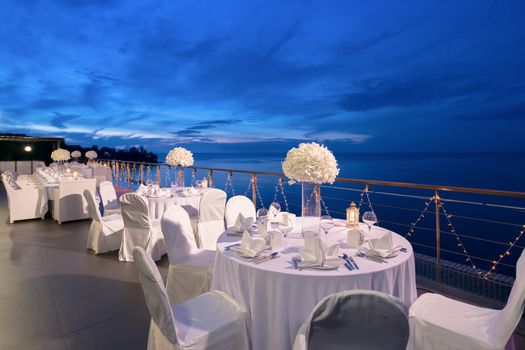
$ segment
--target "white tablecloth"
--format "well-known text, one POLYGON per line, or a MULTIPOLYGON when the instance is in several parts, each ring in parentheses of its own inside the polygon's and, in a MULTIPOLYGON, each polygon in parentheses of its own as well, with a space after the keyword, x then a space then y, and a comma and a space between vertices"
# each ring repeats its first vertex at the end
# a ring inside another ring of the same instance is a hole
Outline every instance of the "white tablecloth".
MULTIPOLYGON (((224 291, 244 305, 251 314, 253 350, 267 350, 290 349, 300 326, 305 322, 315 305, 326 296, 341 291, 353 289, 361 289, 381 291, 400 298, 409 306, 417 297, 415 278, 415 265, 412 247, 406 239, 393 233, 393 243, 407 248, 407 253, 400 252, 398 256, 388 259, 389 263, 379 263, 356 257, 355 258, 360 270, 349 271, 342 264, 338 270, 313 270, 309 269, 295 270, 291 261, 291 256, 298 253, 298 248, 305 244, 299 233, 301 228, 297 227, 288 237, 289 252, 285 254, 281 253, 279 258, 257 265, 248 262, 232 251, 224 251, 224 247, 240 240, 240 236, 221 235, 218 241, 218 247, 213 275, 212 288, 224 291)), ((346 228, 336 226, 330 232, 328 238, 329 243, 341 242, 341 252, 354 255, 356 249, 349 249, 346 245, 346 228)), ((387 230, 377 227, 373 230, 387 230)))
POLYGON ((184 196, 179 193, 172 192, 172 197, 148 197, 149 210, 150 218, 155 219, 160 219, 165 211, 172 205, 179 205, 183 207, 188 213, 192 217, 198 217, 200 201, 202 197, 202 194, 197 194, 189 196, 184 196))

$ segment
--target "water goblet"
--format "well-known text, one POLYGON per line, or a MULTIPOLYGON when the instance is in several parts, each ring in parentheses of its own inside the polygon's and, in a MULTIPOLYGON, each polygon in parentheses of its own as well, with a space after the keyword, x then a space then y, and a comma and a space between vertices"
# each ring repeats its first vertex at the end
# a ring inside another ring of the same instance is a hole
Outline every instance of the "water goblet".
POLYGON ((366 211, 363 215, 362 219, 364 223, 368 226, 369 230, 369 232, 371 231, 371 227, 377 223, 377 217, 374 211, 366 211))
POLYGON ((323 230, 325 233, 325 242, 327 242, 327 239, 328 231, 334 227, 334 223, 333 218, 329 215, 322 215, 320 219, 320 226, 323 230))

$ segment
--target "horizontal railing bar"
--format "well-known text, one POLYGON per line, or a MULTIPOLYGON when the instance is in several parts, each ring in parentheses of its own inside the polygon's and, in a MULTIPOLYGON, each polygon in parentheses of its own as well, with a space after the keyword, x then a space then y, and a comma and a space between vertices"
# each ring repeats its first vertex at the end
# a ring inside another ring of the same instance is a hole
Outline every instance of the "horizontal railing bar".
MULTIPOLYGON (((427 184, 420 184, 404 182, 383 181, 375 180, 352 179, 344 178, 336 178, 335 182, 356 184, 392 187, 398 187, 414 189, 420 189, 444 192, 457 192, 464 193, 488 195, 521 198, 525 198, 525 192, 520 192, 501 190, 475 188, 454 186, 433 185, 427 184)), ((195 170, 199 169, 203 170, 220 171, 234 173, 240 173, 258 175, 267 175, 280 177, 284 178, 286 176, 282 173, 244 170, 207 167, 197 166, 186 167, 195 170)), ((166 163, 145 163, 129 161, 112 160, 108 159, 107 161, 126 163, 133 163, 157 166, 168 166, 166 163)))

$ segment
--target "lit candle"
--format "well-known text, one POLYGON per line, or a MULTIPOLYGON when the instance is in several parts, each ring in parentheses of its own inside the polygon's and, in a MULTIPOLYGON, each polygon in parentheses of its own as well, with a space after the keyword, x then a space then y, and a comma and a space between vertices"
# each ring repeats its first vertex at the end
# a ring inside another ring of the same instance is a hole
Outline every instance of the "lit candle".
POLYGON ((78 174, 79 176, 78 171, 73 171, 73 176, 75 180, 78 179, 78 174))
POLYGON ((66 172, 68 175, 71 171, 71 169, 70 168, 66 168, 66 172))
POLYGON ((347 208, 347 213, 346 211, 347 217, 347 227, 357 227, 359 224, 359 210, 354 202, 351 202, 351 204, 349 208, 347 208))

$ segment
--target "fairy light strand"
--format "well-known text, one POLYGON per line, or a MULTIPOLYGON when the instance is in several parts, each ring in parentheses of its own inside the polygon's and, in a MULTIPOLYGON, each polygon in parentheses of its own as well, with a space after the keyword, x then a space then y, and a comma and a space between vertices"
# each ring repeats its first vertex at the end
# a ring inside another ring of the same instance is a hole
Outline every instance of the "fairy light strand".
POLYGON ((463 242, 460 237, 457 233, 455 228, 451 220, 450 219, 453 215, 449 215, 445 208, 443 201, 441 201, 438 206, 441 211, 442 211, 446 218, 448 223, 448 227, 450 228, 450 232, 453 233, 457 241, 457 246, 462 249, 462 250, 466 257, 466 261, 470 263, 473 269, 474 273, 479 275, 480 273, 478 269, 466 249, 463 242))
POLYGON ((433 202, 435 201, 435 197, 431 197, 426 203, 425 201, 425 207, 416 220, 417 221, 412 222, 408 231, 405 235, 405 238, 410 237, 411 237, 414 232, 415 228, 420 221, 424 218, 424 214, 428 211, 428 209, 433 202))
POLYGON ((515 238, 513 242, 509 240, 509 246, 503 254, 500 254, 498 260, 493 260, 491 269, 484 274, 482 278, 486 279, 491 276, 492 272, 496 270, 497 265, 507 256, 510 255, 510 251, 514 246, 521 238, 525 233, 525 224, 517 236, 515 238))

